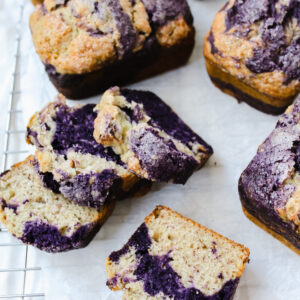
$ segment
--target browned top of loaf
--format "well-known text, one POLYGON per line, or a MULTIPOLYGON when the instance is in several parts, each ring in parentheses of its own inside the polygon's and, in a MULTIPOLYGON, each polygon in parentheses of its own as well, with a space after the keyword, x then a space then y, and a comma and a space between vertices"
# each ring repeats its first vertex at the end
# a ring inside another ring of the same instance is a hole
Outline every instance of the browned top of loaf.
POLYGON ((269 0, 263 1, 247 1, 252 3, 252 7, 246 7, 247 3, 243 4, 238 4, 237 0, 229 0, 216 15, 211 28, 205 37, 204 54, 208 62, 212 63, 231 75, 236 77, 248 85, 263 93, 275 98, 284 99, 290 98, 298 94, 300 90, 300 74, 299 70, 300 62, 300 57, 298 48, 300 33, 300 20, 297 20, 293 14, 297 9, 292 6, 292 0, 282 1, 278 1, 276 5, 269 0), (278 15, 285 15, 285 21, 276 20, 263 11, 267 4, 273 6, 278 15), (275 31, 281 35, 275 38, 275 31), (283 1, 288 5, 284 8, 283 1), (294 64, 298 64, 298 71, 294 64), (271 32, 272 26, 276 28, 271 32), (276 23, 270 25, 270 21, 276 23))
POLYGON ((162 46, 169 47, 179 43, 188 36, 192 29, 192 17, 186 0, 171 0, 167 1, 159 0, 152 1, 148 0, 138 0, 134 1, 126 0, 70 0, 66 1, 56 0, 45 0, 42 5, 38 5, 30 18, 30 25, 36 50, 44 63, 53 66, 57 72, 64 74, 80 74, 98 70, 108 64, 122 59, 130 54, 146 48, 155 40, 162 46))

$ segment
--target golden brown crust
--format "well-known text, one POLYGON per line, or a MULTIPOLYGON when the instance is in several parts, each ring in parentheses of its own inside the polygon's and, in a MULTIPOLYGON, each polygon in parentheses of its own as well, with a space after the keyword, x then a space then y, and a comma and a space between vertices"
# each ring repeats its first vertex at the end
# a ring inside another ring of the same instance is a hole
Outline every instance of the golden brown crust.
POLYGON ((141 51, 141 55, 132 55, 126 59, 114 63, 108 64, 102 68, 96 71, 83 74, 68 74, 52 73, 52 70, 47 69, 48 75, 50 80, 60 93, 64 94, 67 98, 75 100, 93 96, 100 93, 104 93, 105 90, 115 85, 123 86, 130 83, 140 81, 148 78, 174 69, 186 64, 193 50, 195 41, 195 29, 191 25, 191 30, 185 39, 171 47, 157 47, 156 42, 153 51, 147 50, 141 51))
POLYGON ((282 236, 278 234, 262 223, 256 218, 252 215, 242 206, 242 209, 246 217, 256 225, 263 229, 264 230, 278 240, 297 254, 300 255, 300 250, 297 248, 282 236))
POLYGON ((43 172, 49 172, 51 169, 53 163, 51 157, 51 153, 48 151, 44 151, 36 150, 35 155, 36 158, 39 164, 40 171, 43 172))
MULTIPOLYGON (((278 107, 284 107, 288 106, 300 91, 300 80, 293 80, 288 84, 283 84, 285 79, 282 71, 276 70, 272 72, 266 72, 258 74, 252 73, 246 66, 246 60, 253 56, 253 50, 256 44, 248 40, 226 32, 226 26, 225 22, 226 14, 226 10, 222 10, 217 13, 212 25, 211 31, 206 34, 204 44, 204 54, 209 74, 212 77, 222 77, 224 81, 229 82, 237 88, 244 92, 249 94, 263 102, 278 107), (209 38, 211 32, 214 38, 213 44, 217 50, 212 51, 211 42, 209 38)), ((233 92, 224 91, 234 96, 233 92)))
MULTIPOLYGON (((112 270, 111 266, 113 262, 108 258, 110 257, 107 257, 105 261, 105 268, 108 275, 108 278, 113 278, 115 275, 116 274, 110 271, 112 270)), ((113 291, 117 291, 122 289, 117 285, 114 286, 110 285, 109 288, 113 291)))
POLYGON ((165 47, 170 47, 180 43, 183 40, 189 35, 192 29, 185 21, 183 17, 182 16, 174 20, 173 20, 169 22, 165 25, 159 28, 156 33, 156 37, 160 45, 164 46, 165 47))
POLYGON ((296 95, 286 99, 276 98, 260 92, 256 89, 235 77, 229 73, 223 70, 218 66, 207 59, 206 64, 207 71, 214 85, 220 89, 225 93, 236 98, 239 102, 243 101, 256 108, 267 113, 275 114, 276 115, 282 113, 285 109, 287 105, 291 104, 294 99, 296 95))
POLYGON ((95 218, 94 222, 96 222, 100 224, 102 226, 106 221, 112 213, 115 207, 115 202, 113 201, 110 202, 104 205, 100 212, 98 214, 97 218, 95 218))
POLYGON ((121 174, 122 182, 122 190, 126 192, 129 192, 135 184, 139 181, 138 177, 134 174, 130 172, 127 172, 122 175, 121 174))
POLYGON ((127 165, 129 170, 130 170, 139 176, 143 178, 150 179, 146 170, 143 168, 142 167, 138 158, 136 157, 129 157, 127 161, 126 162, 127 165))
POLYGON ((74 25, 64 21, 64 18, 72 18, 68 15, 63 18, 58 14, 48 14, 44 15, 42 11, 38 8, 30 17, 30 25, 32 32, 34 45, 38 54, 43 62, 56 66, 56 71, 61 73, 76 74, 86 73, 99 68, 103 61, 112 61, 117 55, 114 48, 117 37, 115 37, 111 34, 98 38, 94 38, 86 31, 80 29, 74 30, 74 25))
MULTIPOLYGON (((27 129, 33 126, 34 125, 37 113, 36 113, 34 114, 33 114, 29 120, 27 127, 26 127, 27 129)), ((27 144, 31 144, 29 136, 26 136, 26 140, 27 144)))
POLYGON ((298 187, 297 185, 296 190, 293 194, 287 201, 284 207, 280 208, 277 208, 277 211, 282 220, 287 223, 292 222, 296 227, 298 234, 300 234, 300 192, 299 185, 298 187))
MULTIPOLYGON (((245 93, 248 94, 253 97, 271 105, 279 107, 286 107, 286 99, 278 98, 273 97, 265 93, 260 92, 259 90, 238 79, 238 78, 223 70, 217 65, 213 63, 208 60, 206 60, 206 66, 208 73, 211 77, 219 79, 222 81, 233 85, 245 93)), ((232 95, 234 93, 228 90, 224 92, 232 95)), ((291 100, 289 100, 289 105, 291 102, 291 100)))
MULTIPOLYGON (((104 2, 98 2, 106 8, 101 10, 106 16, 100 18, 96 12, 92 1, 71 1, 66 5, 57 5, 54 0, 45 0, 43 6, 37 6, 36 10, 32 14, 30 18, 30 25, 32 33, 34 45, 37 52, 44 64, 54 66, 57 72, 61 74, 84 74, 99 70, 110 64, 123 59, 124 53, 122 53, 122 38, 127 39, 126 33, 121 33, 112 11, 104 2)), ((170 47, 179 44, 188 37, 193 29, 193 25, 188 25, 185 20, 181 15, 156 29, 151 28, 149 18, 144 3, 140 0, 134 2, 127 0, 120 0, 120 6, 129 18, 132 24, 131 25, 136 34, 136 40, 130 52, 134 53, 143 49, 148 38, 155 31, 158 43, 164 47, 170 47)))

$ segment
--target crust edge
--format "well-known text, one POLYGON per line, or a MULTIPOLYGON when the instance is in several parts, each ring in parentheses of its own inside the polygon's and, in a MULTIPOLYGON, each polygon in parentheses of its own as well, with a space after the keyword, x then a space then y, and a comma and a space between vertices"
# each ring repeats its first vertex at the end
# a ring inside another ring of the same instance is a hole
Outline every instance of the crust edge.
POLYGON ((207 58, 205 58, 207 72, 213 84, 223 92, 235 98, 240 102, 244 102, 256 109, 265 113, 274 115, 278 115, 284 112, 286 108, 290 105, 297 95, 292 95, 291 97, 284 99, 271 97, 258 91, 252 87, 246 84, 228 73, 224 71, 213 63, 207 58), (270 103, 274 102, 281 105, 276 105, 270 104, 270 103), (221 86, 220 81, 225 85, 221 86))
POLYGON ((297 254, 300 255, 300 249, 297 248, 293 245, 287 240, 283 237, 274 231, 269 228, 256 218, 247 211, 243 205, 242 204, 242 208, 243 212, 248 219, 256 225, 271 235, 286 246, 291 250, 297 254))

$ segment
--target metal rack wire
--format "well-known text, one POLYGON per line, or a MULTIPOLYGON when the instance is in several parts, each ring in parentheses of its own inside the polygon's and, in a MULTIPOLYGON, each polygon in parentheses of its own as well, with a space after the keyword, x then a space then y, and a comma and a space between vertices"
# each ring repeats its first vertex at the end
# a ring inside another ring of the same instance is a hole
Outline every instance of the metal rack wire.
MULTIPOLYGON (((29 151, 25 149, 12 149, 11 144, 12 137, 19 135, 17 138, 24 138, 25 130, 18 128, 14 119, 20 116, 23 111, 17 108, 16 104, 19 99, 21 92, 19 89, 19 83, 21 75, 20 73, 21 45, 21 27, 24 9, 24 3, 21 3, 19 17, 14 58, 14 63, 12 77, 12 82, 8 105, 7 120, 4 135, 4 145, 2 157, 2 164, 1 168, 3 172, 5 170, 9 167, 8 163, 11 156, 15 156, 12 161, 16 162, 15 158, 19 155, 27 154, 29 151)), ((7 249, 17 248, 20 253, 24 254, 24 259, 23 266, 17 267, 12 266, 7 268, 0 268, 0 275, 23 273, 22 280, 21 291, 19 285, 16 285, 16 289, 14 289, 13 293, 3 295, 0 289, 0 299, 44 299, 44 293, 27 293, 28 272, 37 272, 41 271, 41 267, 29 266, 28 259, 29 247, 26 245, 15 240, 11 242, 3 242, 2 238, 4 234, 8 234, 7 229, 0 224, 0 250, 7 249)))

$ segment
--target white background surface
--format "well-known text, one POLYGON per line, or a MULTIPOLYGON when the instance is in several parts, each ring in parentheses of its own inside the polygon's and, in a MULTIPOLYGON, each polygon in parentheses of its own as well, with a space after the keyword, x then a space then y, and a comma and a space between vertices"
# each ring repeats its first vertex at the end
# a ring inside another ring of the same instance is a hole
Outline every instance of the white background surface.
MULTIPOLYGON (((29 247, 29 266, 40 265, 43 269, 42 276, 28 276, 27 292, 46 292, 47 300, 121 299, 121 294, 112 292, 105 286, 106 278, 104 261, 111 251, 119 249, 142 222, 144 217, 152 211, 156 205, 163 204, 228 237, 249 247, 251 261, 247 266, 236 293, 235 300, 263 300, 300 299, 300 258, 286 247, 249 221, 242 213, 237 190, 238 177, 254 155, 258 146, 274 128, 277 118, 257 111, 245 104, 238 104, 236 100, 222 93, 212 85, 206 73, 202 52, 204 35, 208 30, 215 14, 225 1, 209 0, 203 1, 189 0, 193 15, 196 29, 196 44, 192 57, 186 66, 176 70, 130 86, 134 88, 151 90, 161 97, 198 133, 214 148, 214 154, 205 167, 191 177, 185 186, 156 184, 147 196, 137 199, 129 199, 119 203, 111 217, 98 234, 95 239, 87 248, 62 254, 48 254, 29 247)), ((22 47, 20 87, 23 93, 19 96, 17 106, 24 108, 24 118, 18 117, 16 121, 23 128, 35 110, 39 110, 56 95, 56 91, 49 81, 37 56, 34 51, 28 27, 28 17, 33 8, 27 0, 22 25, 22 47)), ((4 127, 7 116, 7 107, 12 68, 16 23, 18 16, 18 6, 21 0, 0 0, 0 7, 0 145, 2 150, 4 127)), ((22 265, 23 253, 12 249, 4 253, 4 249, 0 247, 0 267, 15 266, 22 265)), ((13 274, 8 277, 0 277, 0 295, 6 292, 14 293, 22 278, 13 274)), ((15 149, 25 147, 23 135, 12 142, 15 149)), ((101 97, 94 97, 85 102, 97 102, 101 97)), ((0 243, 13 238, 0 236, 0 243)), ((14 157, 12 163, 21 158, 14 157)), ((69 101, 70 106, 76 101, 69 101)))

